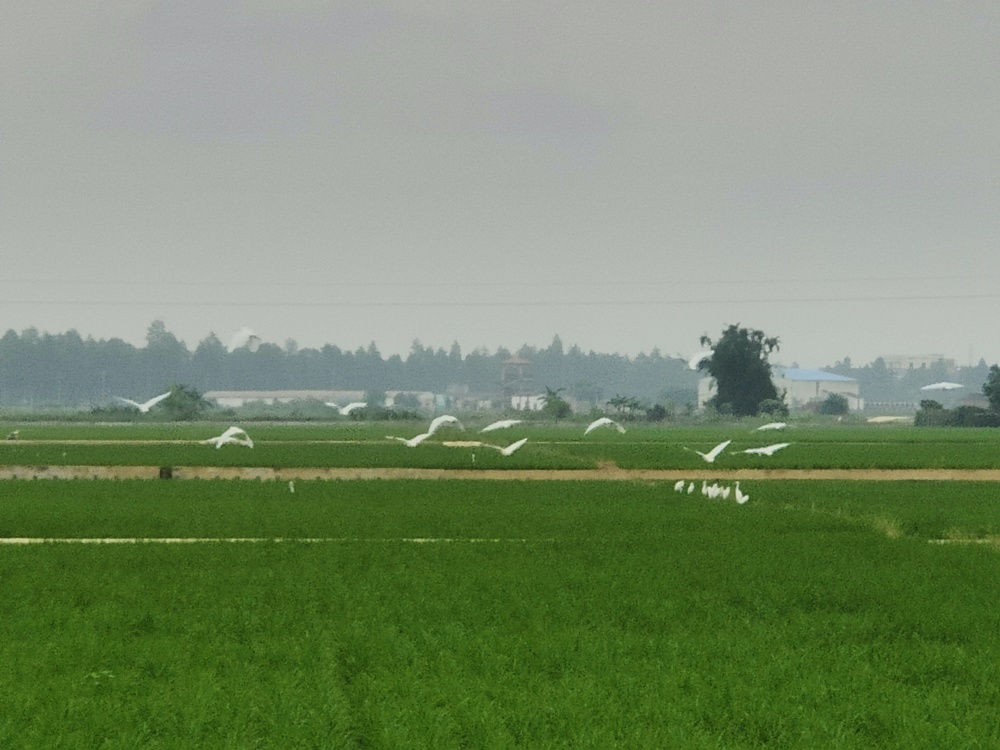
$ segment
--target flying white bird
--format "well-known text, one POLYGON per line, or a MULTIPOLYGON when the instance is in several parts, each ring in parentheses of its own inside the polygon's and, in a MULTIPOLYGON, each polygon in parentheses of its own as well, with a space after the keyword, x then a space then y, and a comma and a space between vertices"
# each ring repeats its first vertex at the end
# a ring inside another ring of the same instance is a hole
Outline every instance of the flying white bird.
POLYGON ((214 437, 201 441, 202 444, 214 444, 217 449, 225 444, 234 443, 246 446, 250 448, 254 447, 253 441, 243 429, 235 426, 231 426, 219 436, 214 437))
POLYGON ((500 429, 505 429, 521 423, 524 420, 516 419, 504 419, 492 423, 483 428, 480 432, 487 432, 500 429))
POLYGON ((735 486, 735 495, 737 503, 741 504, 745 504, 750 498, 749 494, 744 494, 741 490, 739 485, 739 481, 736 481, 735 486))
POLYGON ((703 460, 709 463, 714 463, 715 460, 731 442, 731 440, 727 440, 717 445, 713 449, 706 453, 690 448, 685 447, 686 449, 694 452, 701 456, 703 460))
POLYGON ((696 353, 688 361, 688 367, 692 370, 699 370, 701 362, 713 356, 714 352, 711 350, 707 350, 696 353))
POLYGON ((428 431, 428 434, 434 434, 435 431, 446 424, 452 424, 456 426, 461 430, 466 429, 456 417, 449 415, 442 415, 435 418, 431 421, 428 431))
POLYGON ((527 442, 528 438, 523 438, 505 447, 488 444, 482 444, 500 451, 499 452, 505 456, 509 456, 517 450, 527 442))
POLYGON ((340 406, 333 402, 324 402, 327 406, 337 410, 341 416, 346 416, 356 409, 367 407, 367 402, 352 402, 343 407, 340 406))
POLYGON ((754 455, 763 455, 770 456, 779 450, 789 446, 791 443, 780 443, 762 447, 746 449, 742 451, 742 453, 754 455))
POLYGON ((397 436, 386 436, 387 439, 391 439, 399 441, 408 447, 412 448, 417 446, 425 440, 431 435, 431 432, 427 432, 415 436, 409 439, 397 436))
POLYGON ((783 422, 772 422, 759 426, 755 431, 779 430, 783 429, 787 427, 787 423, 783 422))
POLYGON ((19 430, 15 430, 6 436, 6 440, 10 441, 14 441, 19 439, 19 430))
POLYGON ((626 432, 625 428, 615 421, 607 417, 602 417, 592 422, 585 430, 584 435, 585 435, 595 429, 606 426, 614 426, 620 434, 626 432))
POLYGON ((257 351, 261 343, 261 339, 257 336, 253 330, 248 327, 244 326, 232 336, 228 349, 231 351, 241 348, 245 348, 252 353, 257 351))
POLYGON ((115 398, 138 409, 142 413, 148 413, 153 406, 170 396, 171 392, 169 391, 159 395, 143 403, 140 403, 133 400, 118 396, 115 396, 115 398))

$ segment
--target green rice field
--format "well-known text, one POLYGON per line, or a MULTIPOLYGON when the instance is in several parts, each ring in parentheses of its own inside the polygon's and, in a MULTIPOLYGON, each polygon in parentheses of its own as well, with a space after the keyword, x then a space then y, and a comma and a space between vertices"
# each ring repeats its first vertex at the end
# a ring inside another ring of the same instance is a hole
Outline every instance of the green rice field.
POLYGON ((338 467, 377 467, 566 469, 589 468, 610 463, 624 469, 693 469, 706 467, 694 450, 706 451, 725 439, 733 442, 713 466, 722 469, 761 468, 786 469, 892 469, 937 468, 968 469, 1000 468, 1000 430, 879 426, 807 427, 760 433, 747 426, 671 427, 639 425, 622 434, 610 429, 583 435, 584 425, 558 426, 527 424, 483 435, 472 425, 464 431, 446 427, 413 450, 387 436, 411 437, 426 429, 426 422, 377 424, 287 425, 245 425, 255 444, 253 449, 231 444, 218 449, 199 442, 222 432, 228 424, 148 425, 0 425, 0 431, 19 429, 21 440, 0 442, 0 466, 20 465, 338 467), (483 441, 502 447, 522 437, 529 438, 525 446, 509 457, 484 447, 454 446, 456 442, 483 441), (741 450, 789 441, 789 447, 769 457, 741 454, 741 450))
MULTIPOLYGON (((0 483, 0 746, 32 748, 577 748, 990 748, 1000 746, 1000 607, 1000 482, 745 480, 745 505, 676 491, 670 481, 375 480, 358 481, 142 480, 7 480, 0 483)), ((625 466, 705 469, 687 446, 705 450, 730 437, 734 447, 793 442, 770 459, 727 454, 718 460, 721 481, 744 461, 794 461, 792 448, 831 454, 827 466, 893 467, 915 454, 923 466, 997 468, 1000 442, 992 431, 846 427, 754 435, 747 427, 631 429, 581 437, 582 429, 531 426, 489 438, 501 444, 528 435, 526 447, 509 457, 476 448, 477 460, 524 468, 587 467, 607 460, 625 466)), ((390 445, 384 434, 416 434, 401 427, 345 427, 247 426, 256 448, 188 444, 219 432, 214 425, 138 430, 52 425, 0 447, 0 463, 16 466, 31 451, 91 449, 78 457, 112 465, 193 465, 172 458, 237 465, 450 466, 451 456, 469 457, 470 448, 390 445)), ((480 439, 471 429, 443 440, 480 439)))

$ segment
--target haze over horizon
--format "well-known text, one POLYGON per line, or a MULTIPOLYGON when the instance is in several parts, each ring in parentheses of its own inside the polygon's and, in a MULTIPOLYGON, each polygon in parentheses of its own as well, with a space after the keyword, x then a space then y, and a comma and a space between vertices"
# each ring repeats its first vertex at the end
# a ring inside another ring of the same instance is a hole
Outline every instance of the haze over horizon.
POLYGON ((688 355, 733 322, 762 330, 782 343, 772 360, 818 368, 849 357, 858 365, 892 354, 939 354, 963 364, 999 362, 1000 137, 1000 5, 980 0, 955 5, 773 2, 644 4, 509 3, 479 7, 449 0, 321 3, 314 0, 61 5, 11 0, 0 33, 0 165, 0 331, 32 328, 142 344, 150 322, 160 320, 192 349, 212 331, 224 342, 243 325, 266 341, 353 350, 374 341, 384 355, 406 355, 414 338, 433 348, 547 347, 555 336, 586 351, 688 355))

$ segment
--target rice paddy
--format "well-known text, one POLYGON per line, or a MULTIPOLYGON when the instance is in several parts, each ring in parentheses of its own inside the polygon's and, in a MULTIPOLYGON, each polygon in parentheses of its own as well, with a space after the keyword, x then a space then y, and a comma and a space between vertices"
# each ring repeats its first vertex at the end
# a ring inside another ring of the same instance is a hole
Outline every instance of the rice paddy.
MULTIPOLYGON (((666 481, 373 480, 165 481, 152 480, 12 481, 0 482, 0 537, 20 542, 0 545, 0 696, 0 745, 12 747, 357 747, 619 747, 749 748, 992 747, 1000 744, 994 708, 1000 698, 1000 609, 1000 484, 995 482, 743 480, 747 505, 679 493, 666 481)), ((71 451, 75 444, 45 441, 83 440, 87 459, 124 458, 118 465, 196 466, 199 459, 266 467, 411 465, 447 468, 470 448, 384 445, 384 428, 353 427, 352 443, 296 426, 250 427, 254 450, 197 445, 206 428, 194 425, 149 435, 102 433, 105 445, 59 426, 13 449, 71 451)), ((569 429, 532 427, 526 447, 509 457, 476 450, 476 460, 540 470, 615 465, 727 474, 773 460, 727 454, 709 468, 682 446, 710 446, 741 429, 723 426, 688 430, 630 430, 585 440, 569 429)), ((845 428, 785 433, 804 454, 790 462, 892 468, 914 452, 933 466, 999 468, 1000 443, 993 432, 845 428), (830 450, 835 458, 805 458, 830 450)), ((21 456, 0 444, 0 463, 18 466, 21 456)), ((745 430, 733 447, 771 442, 745 430)))

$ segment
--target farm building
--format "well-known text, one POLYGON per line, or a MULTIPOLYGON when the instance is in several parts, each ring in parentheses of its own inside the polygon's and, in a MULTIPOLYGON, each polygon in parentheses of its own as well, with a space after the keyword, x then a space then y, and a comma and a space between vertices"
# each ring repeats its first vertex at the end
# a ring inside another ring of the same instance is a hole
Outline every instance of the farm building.
POLYGON ((858 381, 852 378, 820 370, 790 368, 775 371, 774 383, 779 392, 785 391, 785 401, 790 408, 801 408, 810 403, 824 401, 829 395, 838 395, 847 399, 849 409, 853 411, 863 409, 864 403, 860 396, 858 381))
MULTIPOLYGON (((857 380, 844 376, 819 370, 813 370, 794 368, 775 368, 773 381, 779 393, 785 392, 785 401, 789 408, 804 408, 807 404, 825 400, 832 393, 846 398, 851 411, 864 409, 864 402, 859 393, 859 385, 857 380)), ((714 378, 707 377, 700 380, 698 387, 698 403, 701 408, 716 392, 714 378)))

